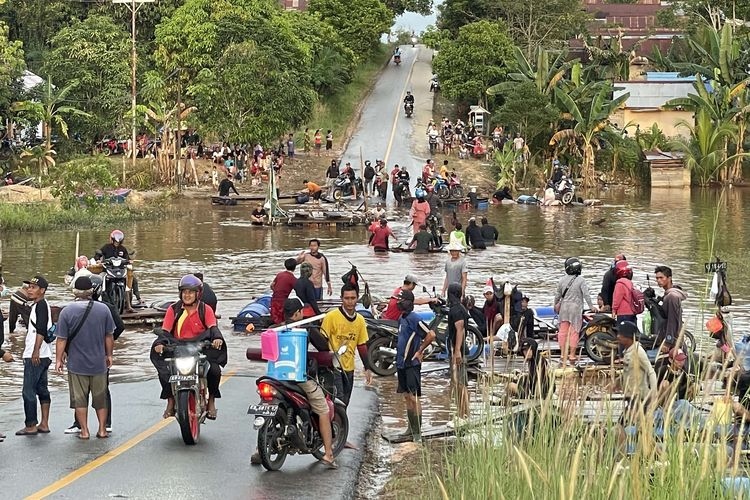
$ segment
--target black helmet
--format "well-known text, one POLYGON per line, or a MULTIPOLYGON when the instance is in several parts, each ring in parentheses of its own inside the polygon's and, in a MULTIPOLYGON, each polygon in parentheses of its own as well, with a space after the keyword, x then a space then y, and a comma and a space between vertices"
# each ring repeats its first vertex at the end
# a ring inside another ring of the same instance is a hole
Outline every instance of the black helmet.
POLYGON ((90 275, 90 279, 93 286, 92 291, 93 289, 93 300, 97 300, 101 294, 103 282, 101 276, 97 275, 90 275))
POLYGON ((366 160, 364 163, 367 167, 371 166, 371 162, 370 160, 366 160))
POLYGON ((582 265, 579 259, 575 257, 568 257, 565 262, 565 272, 569 275, 580 275, 582 270, 582 265))
POLYGON ((461 284, 457 283, 451 283, 448 287, 447 292, 447 296, 449 304, 453 304, 460 303, 462 294, 462 288, 461 284))

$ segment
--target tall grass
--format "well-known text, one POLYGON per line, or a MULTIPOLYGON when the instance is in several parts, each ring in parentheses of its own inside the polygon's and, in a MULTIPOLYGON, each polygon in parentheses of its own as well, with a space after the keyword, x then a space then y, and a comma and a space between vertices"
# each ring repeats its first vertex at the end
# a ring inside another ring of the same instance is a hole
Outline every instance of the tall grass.
POLYGON ((57 205, 49 203, 30 203, 26 204, 0 204, 0 230, 7 231, 38 231, 54 229, 77 228, 88 228, 100 226, 107 226, 129 221, 152 219, 167 214, 163 210, 151 207, 140 209, 133 209, 123 205, 112 205, 92 210, 81 207, 64 209, 57 205))
MULTIPOLYGON (((378 51, 367 61, 358 66, 350 83, 342 90, 329 98, 319 101, 314 108, 312 116, 307 125, 310 129, 311 139, 316 129, 320 128, 324 136, 327 129, 331 129, 334 135, 334 140, 338 145, 352 122, 356 121, 355 111, 364 99, 365 95, 373 84, 376 75, 383 67, 390 55, 390 48, 386 45, 381 45, 378 51)), ((298 149, 303 145, 299 140, 298 149)), ((299 131, 303 131, 304 127, 299 131)))

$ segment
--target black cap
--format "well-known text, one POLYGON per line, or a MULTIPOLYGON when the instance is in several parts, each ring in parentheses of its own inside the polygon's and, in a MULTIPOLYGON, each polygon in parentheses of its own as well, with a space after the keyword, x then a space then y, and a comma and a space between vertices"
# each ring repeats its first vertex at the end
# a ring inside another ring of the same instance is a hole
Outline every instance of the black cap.
POLYGON ((33 285, 31 284, 38 286, 38 287, 46 290, 48 287, 48 282, 43 276, 39 275, 38 275, 31 278, 33 279, 28 280, 24 280, 23 283, 29 285, 33 285))
POLYGON ((616 324, 613 330, 616 334, 624 337, 633 338, 640 335, 640 331, 635 323, 628 321, 621 321, 616 324))
POLYGON ((287 298, 284 304, 284 314, 287 316, 291 316, 304 307, 301 301, 297 298, 287 298))
POLYGON ((89 276, 80 276, 75 280, 74 287, 75 290, 83 291, 87 291, 93 289, 93 284, 89 276))

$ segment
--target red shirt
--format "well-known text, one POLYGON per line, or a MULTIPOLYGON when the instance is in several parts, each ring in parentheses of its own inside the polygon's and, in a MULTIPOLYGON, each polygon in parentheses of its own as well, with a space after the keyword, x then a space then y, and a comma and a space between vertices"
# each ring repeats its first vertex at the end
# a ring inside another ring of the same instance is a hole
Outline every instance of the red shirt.
POLYGON ((282 271, 276 275, 271 285, 273 291, 272 300, 279 300, 283 301, 288 298, 296 283, 297 279, 294 274, 288 271, 282 271))
POLYGON ((397 287, 392 294, 387 307, 381 315, 381 319, 394 320, 394 321, 399 320, 401 313, 397 306, 398 299, 394 298, 398 296, 402 289, 401 287, 397 287))
POLYGON ((372 246, 377 249, 388 249, 388 236, 392 236, 395 237, 390 227, 386 226, 382 226, 378 225, 378 226, 371 229, 374 235, 371 241, 372 246))
POLYGON ((179 318, 175 318, 174 308, 170 306, 167 309, 162 325, 162 329, 171 332, 177 322, 177 327, 174 332, 174 337, 178 339, 191 339, 197 337, 210 328, 217 325, 217 321, 214 312, 211 307, 205 305, 205 326, 202 322, 198 313, 198 307, 188 313, 187 309, 183 309, 183 314, 184 318, 181 323, 179 318))

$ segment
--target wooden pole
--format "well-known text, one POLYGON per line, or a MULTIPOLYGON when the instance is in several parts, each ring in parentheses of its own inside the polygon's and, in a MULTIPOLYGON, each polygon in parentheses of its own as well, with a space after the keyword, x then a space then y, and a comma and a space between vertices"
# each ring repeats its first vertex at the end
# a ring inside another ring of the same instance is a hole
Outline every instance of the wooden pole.
POLYGON ((80 232, 77 232, 76 235, 75 253, 74 260, 75 263, 75 259, 76 261, 79 255, 80 245, 80 232))
MULTIPOLYGON (((360 145, 360 174, 364 180, 364 164, 362 147, 360 145)), ((368 199, 366 186, 363 186, 364 211, 367 212, 368 208, 367 207, 367 197, 368 199)))

